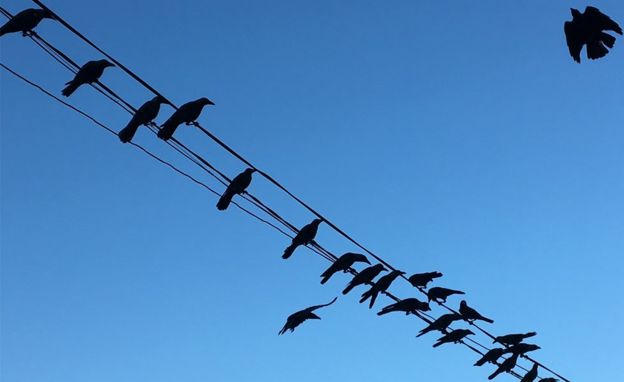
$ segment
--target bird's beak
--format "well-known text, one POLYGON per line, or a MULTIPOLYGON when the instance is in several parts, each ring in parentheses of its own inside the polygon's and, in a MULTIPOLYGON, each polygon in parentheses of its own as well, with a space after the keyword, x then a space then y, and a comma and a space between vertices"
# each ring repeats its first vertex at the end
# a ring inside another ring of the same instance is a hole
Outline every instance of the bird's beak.
POLYGON ((107 62, 106 66, 109 67, 115 67, 116 65, 110 62, 107 62))
POLYGON ((215 103, 208 99, 207 100, 207 104, 210 105, 215 105, 215 103))

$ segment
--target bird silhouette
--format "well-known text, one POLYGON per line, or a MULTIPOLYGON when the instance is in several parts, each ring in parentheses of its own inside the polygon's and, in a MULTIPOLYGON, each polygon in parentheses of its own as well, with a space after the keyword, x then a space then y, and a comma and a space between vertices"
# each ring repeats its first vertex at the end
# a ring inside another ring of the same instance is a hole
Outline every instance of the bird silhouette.
POLYGON ((548 378, 544 378, 540 379, 540 382, 555 382, 560 380, 555 378, 549 377, 548 378))
POLYGON ((426 328, 422 329, 416 337, 419 337, 431 331, 438 330, 443 332, 448 328, 453 321, 459 320, 462 318, 461 315, 454 313, 449 313, 441 316, 429 324, 426 328))
POLYGON ((502 336, 499 336, 494 339, 493 343, 498 342, 504 345, 510 346, 519 344, 521 342, 525 339, 534 336, 538 333, 534 332, 527 332, 529 333, 519 334, 510 334, 502 336))
POLYGON ((131 142, 138 128, 142 125, 146 125, 152 122, 157 116, 160 110, 160 105, 167 102, 162 97, 156 96, 142 105, 135 113, 129 122, 123 129, 119 131, 118 136, 121 142, 126 143, 131 142))
POLYGON ((91 61, 86 63, 81 67, 72 80, 66 83, 67 86, 62 90, 62 95, 68 97, 76 91, 82 84, 90 84, 97 81, 103 73, 105 68, 110 67, 115 65, 104 59, 91 61))
POLYGON ((405 312, 406 316, 417 311, 430 311, 429 304, 421 301, 416 298, 407 298, 402 300, 384 307, 377 315, 381 316, 391 312, 405 312))
POLYGON ((257 170, 250 168, 248 168, 234 178, 232 180, 220 198, 216 206, 218 210, 226 210, 231 202, 233 196, 238 194, 242 194, 251 183, 252 179, 252 174, 257 170))
POLYGON ((505 353, 505 349, 499 348, 493 348, 484 354, 474 365, 475 366, 481 366, 488 362, 492 363, 496 363, 497 360, 505 353))
POLYGON ((430 272, 414 274, 409 277, 408 280, 414 287, 421 288, 425 288, 429 282, 433 281, 434 278, 438 278, 443 276, 443 273, 437 272, 430 272))
POLYGON ((516 354, 523 355, 529 352, 535 351, 541 349, 538 345, 532 344, 523 343, 519 343, 510 347, 506 350, 506 353, 511 353, 516 354))
POLYGON ((456 329, 440 337, 437 341, 433 346, 434 348, 446 343, 457 343, 459 342, 468 335, 474 335, 474 333, 467 329, 456 329))
POLYGON ((180 124, 184 123, 188 125, 192 124, 200 115, 205 105, 214 105, 214 103, 207 98, 203 97, 193 101, 189 102, 179 107, 162 126, 158 133, 158 137, 166 141, 170 139, 180 124))
POLYGON ((587 57, 590 59, 597 59, 605 56, 610 51, 606 48, 613 48, 616 38, 603 31, 612 31, 618 34, 622 35, 622 28, 614 21, 595 7, 587 6, 583 14, 578 9, 571 8, 572 20, 564 23, 564 30, 570 54, 575 61, 581 63, 580 53, 584 45, 587 45, 586 50, 587 57))
POLYGON ((518 358, 518 354, 515 354, 510 357, 504 360, 499 366, 496 371, 489 376, 488 379, 491 380, 495 378, 500 374, 504 372, 510 372, 516 365, 518 358))
POLYGON ((382 277, 376 282, 373 284, 369 290, 363 293, 359 302, 362 303, 370 298, 369 310, 372 308, 379 294, 380 293, 385 292, 396 278, 406 273, 405 272, 394 270, 388 274, 382 277))
POLYGON ((294 313, 289 316, 283 328, 279 331, 278 335, 282 335, 288 330, 292 331, 297 327, 305 321, 309 319, 322 319, 313 312, 318 309, 324 307, 328 306, 334 303, 337 299, 337 297, 328 303, 320 305, 312 306, 294 313))
POLYGON ((341 271, 346 272, 352 267, 354 263, 358 262, 362 262, 366 263, 370 265, 369 261, 365 256, 361 254, 348 252, 339 257, 332 265, 321 274, 322 279, 320 284, 325 284, 334 274, 341 271))
POLYGON ((26 9, 16 14, 3 25, 0 28, 0 36, 10 33, 21 32, 23 36, 27 36, 44 18, 54 19, 53 15, 49 10, 39 9, 26 9))
POLYGON ((294 252, 297 247, 301 245, 307 245, 311 243, 314 239, 317 233, 319 226, 323 219, 314 219, 312 222, 300 229, 296 236, 292 240, 291 245, 286 248, 282 256, 283 259, 288 259, 294 252))
POLYGON ((534 363, 532 368, 524 375, 520 381, 521 382, 534 382, 538 375, 538 364, 534 363))
POLYGON ((433 287, 428 290, 427 293, 429 301, 440 301, 445 302, 448 297, 455 294, 459 294, 464 295, 465 293, 461 291, 455 290, 439 287, 433 287))
POLYGON ((462 300, 460 304, 459 312, 466 321, 472 322, 477 320, 481 320, 490 323, 494 323, 494 321, 488 318, 481 315, 474 309, 468 306, 465 300, 462 300))
POLYGON ((374 278, 378 276, 381 272, 386 270, 382 264, 377 264, 372 266, 368 267, 356 274, 346 287, 341 293, 345 295, 355 287, 359 285, 370 283, 372 282, 374 278))

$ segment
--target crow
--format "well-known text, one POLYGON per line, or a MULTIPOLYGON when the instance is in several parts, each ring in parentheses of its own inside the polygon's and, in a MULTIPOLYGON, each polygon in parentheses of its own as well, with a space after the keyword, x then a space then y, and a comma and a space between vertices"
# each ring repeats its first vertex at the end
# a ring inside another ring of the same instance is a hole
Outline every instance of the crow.
POLYGON ((251 183, 252 179, 252 174, 257 170, 250 168, 248 168, 234 178, 232 180, 220 198, 216 206, 218 210, 226 210, 231 202, 233 196, 238 194, 242 194, 251 183))
POLYGON ((504 372, 510 372, 516 365, 518 358, 518 354, 515 354, 510 357, 504 360, 499 366, 495 372, 488 377, 489 380, 491 380, 498 376, 500 374, 504 372))
POLYGON ((451 343, 449 342, 457 343, 461 341, 465 337, 468 335, 474 335, 474 333, 467 329, 457 329, 450 332, 439 338, 433 346, 434 348, 446 343, 451 343))
POLYGON ((527 372, 522 378, 520 382, 532 382, 537 378, 538 374, 538 364, 534 363, 533 366, 530 371, 527 372))
POLYGON ((437 301, 441 300, 446 303, 446 299, 451 295, 458 294, 464 295, 465 293, 461 291, 455 290, 439 287, 433 287, 427 291, 429 301, 437 301))
POLYGON ((359 302, 362 303, 370 298, 369 310, 372 308, 379 294, 380 293, 385 292, 396 278, 406 273, 405 272, 394 270, 388 274, 380 278, 377 282, 372 285, 370 289, 362 294, 359 302))
POLYGON ((438 278, 443 276, 443 273, 437 272, 431 272, 416 274, 414 274, 407 279, 414 287, 418 287, 425 288, 429 282, 433 281, 434 278, 438 278))
POLYGON ((442 332, 446 330, 453 321, 460 320, 461 316, 455 313, 448 313, 450 314, 445 314, 441 316, 434 321, 429 324, 426 328, 422 329, 416 337, 419 337, 431 331, 438 330, 442 332))
POLYGON ((135 113, 131 120, 123 129, 119 131, 118 136, 121 142, 126 143, 131 142, 138 128, 142 125, 146 125, 152 122, 157 116, 160 110, 160 105, 167 102, 161 97, 157 96, 152 99, 144 103, 135 113))
POLYGON ((505 349, 499 348, 493 348, 484 354, 481 359, 480 359, 473 365, 476 366, 481 366, 488 362, 492 363, 496 363, 497 360, 505 353, 505 349))
POLYGON ((386 270, 382 264, 377 264, 366 268, 354 276, 347 286, 341 293, 345 295, 351 290, 355 287, 359 285, 371 283, 375 277, 377 277, 381 272, 386 270))
POLYGON ((279 331, 278 335, 284 334, 287 330, 294 331, 294 329, 304 322, 305 320, 312 319, 322 319, 313 312, 317 309, 328 306, 334 303, 337 299, 337 297, 327 304, 312 306, 292 314, 288 317, 286 322, 282 329, 279 331))
POLYGON ((519 344, 521 342, 525 339, 534 336, 538 333, 534 332, 527 332, 529 333, 521 334, 510 334, 496 337, 493 342, 494 343, 498 342, 504 345, 510 346, 519 344))
POLYGON ((429 303, 422 302, 416 298, 407 298, 397 302, 384 307, 380 312, 376 313, 380 316, 392 312, 404 312, 408 315, 416 311, 430 311, 429 303))
POLYGON ((301 245, 307 245, 311 243, 314 239, 317 233, 319 224, 322 222, 322 219, 314 219, 312 222, 300 229, 296 236, 292 240, 291 245, 286 248, 282 256, 283 259, 288 259, 294 252, 297 247, 301 245))
POLYGON ((366 263, 370 265, 369 261, 365 256, 361 254, 348 252, 339 257, 330 267, 321 274, 322 279, 320 284, 324 284, 336 273, 342 271, 346 273, 352 267, 355 262, 362 262, 366 263))
POLYGON ((506 353, 511 353, 516 354, 523 355, 529 352, 535 351, 541 349, 538 345, 532 344, 522 343, 520 343, 512 346, 506 350, 506 353))
POLYGON ((459 311, 463 317, 465 321, 472 322, 477 320, 481 320, 490 323, 494 323, 494 321, 488 318, 481 315, 474 309, 468 306, 465 300, 461 300, 459 311))
POLYGON ((114 64, 104 59, 100 60, 90 61, 86 63, 81 67, 72 80, 66 83, 67 86, 62 90, 62 95, 69 97, 79 87, 84 84, 90 84, 97 81, 103 73, 105 68, 115 66, 114 64))
POLYGON ((571 8, 572 20, 564 22, 564 30, 570 54, 574 60, 579 63, 581 62, 580 54, 584 45, 587 45, 586 50, 587 57, 590 59, 597 59, 605 56, 610 51, 606 48, 613 48, 616 38, 603 31, 612 31, 618 34, 622 35, 622 29, 617 23, 594 7, 588 6, 583 14, 578 9, 571 8))
POLYGON ((207 98, 203 97, 193 101, 189 102, 183 105, 173 113, 170 117, 162 126, 158 133, 158 137, 166 141, 170 139, 180 124, 184 123, 188 125, 192 124, 200 115, 205 105, 215 105, 212 101, 207 98))
POLYGON ((46 9, 27 9, 20 12, 15 15, 3 25, 0 28, 0 36, 10 33, 21 32, 23 36, 28 36, 30 31, 34 29, 44 18, 54 19, 53 13, 46 9))

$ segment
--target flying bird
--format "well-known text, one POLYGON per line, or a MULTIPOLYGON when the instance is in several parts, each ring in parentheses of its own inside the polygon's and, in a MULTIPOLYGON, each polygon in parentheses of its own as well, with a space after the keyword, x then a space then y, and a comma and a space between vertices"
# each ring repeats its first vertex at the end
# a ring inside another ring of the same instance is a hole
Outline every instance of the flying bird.
POLYGON ((226 210, 231 202, 233 196, 238 194, 242 194, 251 183, 252 179, 252 174, 257 170, 250 168, 248 168, 234 178, 232 180, 220 198, 216 206, 218 210, 226 210))
POLYGON ((538 375, 538 364, 534 363, 532 368, 523 376, 520 382, 534 382, 538 375))
POLYGON ((322 279, 320 284, 324 284, 336 273, 342 271, 346 273, 352 267, 354 263, 358 262, 362 262, 366 263, 370 265, 369 261, 365 256, 361 254, 348 252, 339 257, 330 267, 321 274, 322 279))
POLYGON ((66 83, 67 86, 62 90, 62 95, 68 97, 78 89, 82 84, 90 84, 97 81, 103 73, 105 68, 115 66, 115 65, 104 59, 91 61, 86 63, 81 67, 72 80, 66 83))
POLYGON ((429 304, 421 301, 416 298, 407 298, 397 302, 384 307, 380 312, 376 313, 380 316, 392 312, 405 312, 406 316, 415 311, 430 311, 429 304))
POLYGON ((504 360, 499 366, 495 372, 488 377, 489 381, 495 378, 500 374, 504 372, 510 372, 516 365, 518 358, 518 356, 519 355, 515 354, 510 357, 504 360))
POLYGON ((203 97, 193 101, 189 102, 183 105, 173 113, 170 117, 162 126, 158 133, 158 137, 166 141, 170 139, 180 124, 184 123, 188 125, 192 124, 200 115, 205 105, 214 105, 214 103, 207 98, 203 97))
POLYGON ((504 345, 510 346, 520 344, 524 339, 535 336, 538 333, 534 332, 527 332, 529 333, 519 334, 510 334, 496 337, 493 343, 498 342, 504 345))
POLYGON ((519 344, 512 346, 506 350, 506 353, 511 353, 516 354, 523 355, 529 352, 535 351, 541 349, 538 345, 532 344, 523 343, 519 343, 519 344))
POLYGON ((505 353, 505 349, 499 348, 493 348, 484 354, 474 365, 475 366, 481 366, 488 362, 493 363, 494 363, 505 353))
POLYGON ((455 294, 459 294, 464 295, 465 293, 461 291, 455 290, 439 287, 433 287, 428 290, 427 293, 429 301, 437 301, 441 300, 442 302, 446 302, 446 299, 450 296, 455 294))
POLYGON ((45 18, 54 19, 53 15, 49 10, 39 9, 26 9, 16 14, 3 25, 0 28, 0 36, 10 33, 21 32, 23 36, 27 36, 31 30, 32 30, 45 18))
POLYGON ((450 332, 439 338, 433 346, 434 348, 446 343, 457 343, 459 342, 468 335, 474 335, 474 333, 467 329, 457 329, 450 332))
POLYGON ((407 279, 414 287, 421 288, 425 288, 429 282, 433 281, 433 279, 438 278, 443 276, 443 273, 437 272, 428 272, 424 273, 414 274, 407 279))
POLYGON ((288 330, 292 331, 297 327, 305 321, 309 319, 322 319, 313 312, 318 309, 324 307, 328 306, 334 303, 337 299, 337 297, 327 304, 312 306, 292 314, 288 317, 286 322, 282 329, 279 331, 278 335, 282 335, 288 330))
POLYGON ((386 270, 382 264, 377 264, 366 268, 354 276, 347 286, 341 293, 345 295, 355 287, 364 284, 371 283, 375 277, 377 277, 381 272, 386 270))
POLYGON ((595 7, 587 6, 583 14, 578 9, 571 8, 572 20, 564 23, 564 30, 570 54, 576 62, 581 63, 580 53, 584 45, 586 45, 586 54, 589 59, 597 59, 605 56, 610 51, 606 48, 613 48, 616 38, 603 31, 612 31, 618 34, 622 35, 622 28, 614 21, 595 7))
POLYGON ((445 331, 450 325, 454 321, 459 320, 462 318, 459 314, 453 313, 448 313, 450 314, 445 314, 441 316, 429 324, 426 328, 422 329, 416 337, 419 337, 431 331, 437 330, 441 331, 445 331))
POLYGON ((483 316, 474 309, 468 306, 465 300, 461 300, 459 311, 463 318, 467 321, 472 322, 477 320, 481 320, 490 323, 494 323, 494 321, 488 318, 483 316))
POLYGON ((288 259, 294 252, 297 247, 301 245, 307 245, 311 243, 314 239, 317 233, 319 226, 323 219, 314 219, 313 221, 302 228, 299 231, 296 235, 292 240, 291 244, 285 250, 282 256, 283 259, 288 259))
POLYGON ((118 136, 121 142, 126 143, 131 142, 138 128, 142 125, 146 125, 152 122, 157 116, 160 110, 160 105, 167 102, 161 97, 157 96, 152 99, 144 103, 135 113, 128 124, 123 129, 119 131, 118 136))
POLYGON ((373 284, 369 290, 363 293, 359 302, 362 303, 370 298, 369 309, 372 308, 379 294, 380 293, 385 292, 396 278, 406 273, 405 272, 394 270, 388 274, 380 278, 377 282, 373 284))

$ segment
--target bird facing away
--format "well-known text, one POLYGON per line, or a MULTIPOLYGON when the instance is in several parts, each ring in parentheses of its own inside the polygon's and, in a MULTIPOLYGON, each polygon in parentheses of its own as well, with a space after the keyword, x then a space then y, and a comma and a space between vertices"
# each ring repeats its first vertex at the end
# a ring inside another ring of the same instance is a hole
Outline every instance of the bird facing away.
POLYGON ((39 9, 26 9, 16 14, 1 27, 0 28, 0 36, 10 33, 21 32, 23 36, 27 36, 31 30, 33 30, 44 18, 53 19, 55 18, 49 10, 39 9))
POLYGON ((203 97, 193 101, 189 102, 179 107, 162 126, 158 133, 158 137, 166 141, 170 139, 180 124, 184 123, 188 125, 192 124, 200 115, 205 105, 214 105, 214 103, 207 98, 203 97))
POLYGON ((392 312, 403 312, 407 315, 416 311, 430 311, 429 304, 421 301, 416 298, 407 298, 402 300, 384 307, 381 311, 376 314, 380 316, 392 312))
POLYGON ((510 357, 504 360, 499 366, 496 371, 489 376, 488 379, 491 380, 495 378, 500 374, 504 372, 510 372, 516 365, 518 358, 518 356, 519 355, 515 354, 510 357))
POLYGON ((312 306, 292 314, 288 317, 286 322, 282 329, 279 331, 278 335, 284 334, 287 330, 294 331, 294 329, 305 321, 309 319, 322 319, 313 312, 318 309, 324 307, 328 306, 334 303, 337 299, 337 297, 328 303, 320 305, 312 306))
POLYGON ((524 339, 535 336, 538 333, 534 332, 527 332, 529 333, 519 334, 510 334, 496 337, 493 343, 498 342, 504 345, 513 346, 511 345, 516 345, 523 341, 524 339))
POLYGON ((362 303, 370 298, 369 310, 372 308, 379 294, 380 293, 385 292, 396 278, 406 273, 405 272, 394 270, 388 274, 380 278, 377 282, 373 284, 369 290, 363 293, 359 302, 362 303))
POLYGON ((516 354, 523 355, 529 352, 534 351, 541 349, 538 345, 532 344, 523 343, 519 343, 519 344, 512 346, 506 350, 506 353, 511 353, 516 354))
POLYGON ((366 263, 370 265, 369 260, 362 254, 348 252, 339 257, 330 267, 321 274, 322 279, 320 284, 324 284, 336 273, 342 271, 346 273, 352 267, 354 263, 358 262, 362 262, 366 263))
POLYGON ((443 276, 443 273, 437 272, 428 272, 424 273, 414 274, 407 279, 414 287, 421 288, 425 288, 429 282, 433 281, 434 278, 438 278, 443 276))
POLYGON ((616 38, 603 31, 612 31, 618 34, 622 35, 622 28, 608 16, 604 14, 594 7, 588 6, 583 14, 578 9, 571 8, 572 20, 564 23, 564 30, 570 54, 576 62, 581 63, 580 53, 584 45, 586 45, 586 54, 589 59, 597 59, 605 56, 610 51, 606 48, 613 48, 616 38))
POLYGON ((90 84, 97 81, 103 73, 105 68, 115 66, 114 64, 104 59, 101 60, 89 61, 82 66, 71 81, 66 83, 67 86, 62 90, 62 95, 68 97, 78 89, 82 84, 90 84))
POLYGON ((474 335, 474 333, 467 329, 457 329, 450 332, 439 338, 433 346, 434 348, 446 343, 451 343, 449 342, 457 343, 459 342, 468 335, 474 335))
POLYGON ((481 320, 490 323, 494 323, 494 321, 488 318, 483 316, 474 309, 468 306, 465 300, 462 300, 460 304, 459 312, 466 321, 472 322, 477 320, 481 320))
POLYGON ((431 331, 437 330, 441 331, 445 331, 449 327, 452 322, 457 320, 461 320, 462 317, 458 314, 454 313, 449 313, 441 316, 434 321, 429 324, 426 328, 422 329, 416 337, 419 337, 431 331))
POLYGON ((532 368, 523 376, 520 382, 534 382, 538 375, 538 364, 534 363, 532 368))
POLYGON ((238 194, 242 194, 251 183, 252 179, 252 174, 257 170, 250 168, 248 168, 234 178, 232 180, 220 198, 216 206, 218 210, 226 210, 231 202, 233 196, 238 194))
POLYGON ((439 287, 433 287, 427 291, 429 301, 437 301, 441 300, 442 302, 446 302, 446 299, 450 296, 455 294, 459 294, 464 295, 465 293, 461 291, 455 290, 439 287))
POLYGON ((303 245, 307 245, 311 243, 314 239, 317 233, 319 226, 323 219, 314 219, 313 221, 302 228, 299 231, 293 239, 291 243, 284 251, 282 258, 287 259, 291 257, 297 247, 303 245))
POLYGON ((484 354, 481 359, 480 359, 473 365, 476 366, 481 366, 488 362, 493 363, 494 363, 505 353, 505 349, 499 348, 493 348, 484 354))
POLYGON ((386 270, 382 264, 377 264, 366 268, 354 276, 347 286, 341 293, 345 295, 356 286, 364 284, 371 283, 375 277, 377 277, 381 272, 386 270))
POLYGON ((162 97, 156 96, 142 105, 136 112, 130 121, 123 129, 119 131, 118 136, 121 142, 126 143, 131 142, 138 128, 142 125, 146 125, 152 122, 157 116, 160 110, 160 105, 166 102, 162 97))

